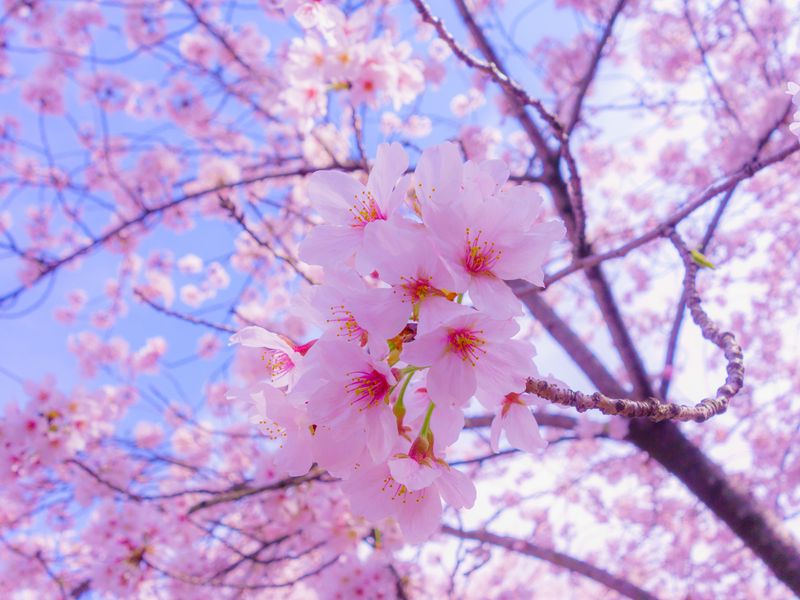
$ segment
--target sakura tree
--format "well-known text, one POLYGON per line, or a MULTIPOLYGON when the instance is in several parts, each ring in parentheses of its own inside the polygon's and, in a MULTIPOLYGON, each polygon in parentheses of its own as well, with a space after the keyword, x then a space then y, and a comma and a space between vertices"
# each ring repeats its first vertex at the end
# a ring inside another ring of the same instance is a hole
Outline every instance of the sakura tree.
POLYGON ((0 592, 8 598, 785 598, 800 594, 800 372, 797 365, 800 198, 794 185, 800 160, 800 6, 795 0, 489 2, 225 0, 3 0, 1 18, 0 226, 3 410, 0 434, 0 592))

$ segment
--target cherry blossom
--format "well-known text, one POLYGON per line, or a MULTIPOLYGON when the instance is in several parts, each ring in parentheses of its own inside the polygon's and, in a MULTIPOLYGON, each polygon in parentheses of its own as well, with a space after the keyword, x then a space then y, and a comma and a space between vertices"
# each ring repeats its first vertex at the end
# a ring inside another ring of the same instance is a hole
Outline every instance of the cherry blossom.
POLYGON ((797 176, 800 128, 797 45, 800 14, 788 0, 710 3, 552 0, 518 9, 514 3, 454 0, 449 9, 430 1, 228 0, 51 2, 3 0, 0 16, 0 71, 5 117, 0 117, 0 390, 0 598, 514 598, 543 597, 784 598, 800 593, 797 331, 797 176))

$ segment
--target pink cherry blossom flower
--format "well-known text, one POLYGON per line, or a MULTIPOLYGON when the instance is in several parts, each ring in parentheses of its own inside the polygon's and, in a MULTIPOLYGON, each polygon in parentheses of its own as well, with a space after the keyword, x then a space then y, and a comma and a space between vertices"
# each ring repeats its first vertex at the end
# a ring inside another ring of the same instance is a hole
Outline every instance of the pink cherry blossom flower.
POLYGON ((393 215, 404 199, 408 179, 402 176, 408 164, 407 154, 398 143, 380 145, 375 163, 365 187, 351 176, 337 171, 325 171, 316 173, 310 178, 309 196, 325 222, 313 229, 302 245, 300 257, 307 262, 324 266, 334 266, 356 255, 356 265, 362 275, 368 275, 373 269, 361 259, 366 231, 374 227, 380 227, 393 215))
POLYGON ((198 340, 196 350, 197 354, 200 358, 209 359, 216 355, 219 351, 221 347, 221 344, 218 337, 210 332, 201 336, 198 340))
POLYGON ((406 326, 409 314, 393 310, 397 303, 396 296, 391 289, 371 287, 354 271, 339 269, 326 271, 325 281, 322 285, 314 287, 310 293, 308 301, 313 312, 310 316, 318 325, 326 330, 321 339, 336 338, 349 341, 368 348, 373 358, 382 359, 389 351, 388 340, 394 337, 406 326))
POLYGON ((541 197, 528 188, 516 187, 484 198, 481 188, 492 188, 495 180, 486 172, 485 183, 466 187, 453 205, 439 206, 433 205, 425 213, 425 221, 434 234, 434 240, 447 263, 452 268, 458 287, 466 288, 474 304, 498 318, 522 314, 521 303, 503 280, 524 279, 536 285, 543 285, 542 265, 553 242, 564 236, 564 226, 556 221, 538 224, 533 221, 541 203, 541 197))
POLYGON ((240 344, 246 347, 264 348, 262 356, 267 376, 273 385, 292 387, 298 376, 298 367, 301 363, 303 358, 300 347, 295 346, 278 334, 266 330, 256 326, 247 326, 230 337, 229 344, 240 344))
POLYGON ((307 473, 313 462, 312 453, 313 429, 305 410, 294 406, 284 392, 268 384, 261 384, 245 392, 249 395, 252 405, 251 420, 272 440, 278 443, 275 462, 276 467, 283 470, 291 476, 298 476, 307 473))
POLYGON ((413 490, 397 481, 386 464, 380 464, 375 466, 361 469, 341 485, 350 500, 352 511, 373 522, 390 517, 397 521, 407 542, 414 544, 423 542, 436 531, 440 523, 442 508, 442 499, 455 508, 472 508, 476 497, 475 486, 468 477, 456 469, 444 465, 440 466, 436 479, 429 485, 413 490))
MULTIPOLYGON (((294 389, 292 396, 298 405, 301 400, 307 404, 309 419, 315 424, 325 426, 338 433, 339 439, 346 439, 356 455, 366 446, 373 461, 380 462, 387 457, 398 434, 395 418, 389 405, 390 394, 397 382, 395 375, 385 363, 376 361, 356 345, 337 340, 318 342, 307 357, 315 366, 307 370, 294 389)), ((323 467, 325 458, 319 457, 323 467)))
POLYGON ((499 437, 504 430, 510 445, 515 448, 528 452, 533 453, 546 447, 547 443, 541 436, 538 425, 528 405, 535 403, 535 397, 526 394, 510 393, 505 396, 501 406, 494 418, 491 425, 490 439, 493 452, 497 452, 499 448, 499 437))
POLYGON ((158 363, 167 350, 167 342, 163 337, 157 336, 156 337, 148 338, 145 344, 131 356, 131 369, 137 373, 142 373, 155 374, 158 370, 158 363))
POLYGON ((203 262, 201 258, 194 254, 186 254, 177 261, 177 266, 181 273, 188 274, 196 274, 201 272, 203 268, 203 262))
POLYGON ((163 429, 159 424, 150 422, 143 421, 136 424, 134 431, 134 440, 139 447, 147 449, 152 449, 159 445, 164 440, 164 433, 163 429))
POLYGON ((518 332, 518 325, 512 319, 502 320, 493 319, 476 310, 452 303, 441 302, 436 305, 440 315, 440 323, 404 347, 402 358, 409 364, 421 367, 429 367, 426 384, 430 396, 435 403, 450 402, 458 406, 465 404, 472 395, 479 391, 479 396, 490 396, 500 390, 514 391, 522 389, 526 378, 532 369, 533 348, 528 344, 510 339, 518 332))
POLYGON ((374 265, 381 279, 392 286, 392 297, 380 307, 384 318, 407 321, 411 317, 425 323, 424 316, 433 299, 451 298, 455 297, 455 282, 449 270, 441 259, 422 226, 406 220, 397 220, 388 223, 379 230, 373 229, 366 233, 364 254, 370 264, 374 265))

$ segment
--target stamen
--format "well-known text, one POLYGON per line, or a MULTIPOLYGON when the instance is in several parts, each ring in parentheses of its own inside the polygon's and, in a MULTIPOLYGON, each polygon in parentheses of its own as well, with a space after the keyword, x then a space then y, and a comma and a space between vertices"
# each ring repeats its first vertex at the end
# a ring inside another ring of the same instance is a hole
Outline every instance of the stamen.
POLYGON ((390 474, 384 478, 381 492, 388 492, 392 501, 398 500, 405 505, 409 500, 413 500, 417 504, 424 500, 426 491, 425 489, 412 492, 405 485, 399 484, 396 481, 390 474))
POLYGON ((267 349, 262 354, 262 361, 265 361, 265 367, 272 380, 276 379, 290 371, 295 365, 287 354, 279 350, 267 349))
POLYGON ((468 361, 474 367, 481 355, 486 354, 486 350, 482 347, 486 342, 478 335, 484 332, 481 330, 471 330, 464 328, 449 330, 448 339, 448 349, 461 357, 462 361, 468 361))
POLYGON ((373 369, 369 372, 365 371, 356 371, 348 373, 351 377, 350 382, 345 385, 345 391, 352 396, 350 404, 353 405, 358 404, 360 410, 374 406, 384 399, 390 387, 388 382, 383 374, 373 369))
POLYGON ((268 438, 274 441, 280 441, 279 447, 282 448, 284 440, 287 438, 287 430, 275 421, 264 419, 259 421, 259 423, 262 427, 265 434, 268 438))
POLYGON ((356 321, 352 312, 346 309, 344 305, 335 305, 330 307, 332 318, 326 320, 329 323, 339 323, 337 337, 344 337, 351 341, 357 341, 362 345, 366 344, 367 338, 367 331, 360 327, 356 321))
POLYGON ((403 276, 401 279, 401 286, 404 291, 404 302, 406 298, 410 300, 413 305, 428 297, 436 295, 443 296, 443 293, 432 285, 429 277, 414 277, 412 278, 403 276))
POLYGON ((490 273, 502 256, 502 250, 496 248, 494 242, 485 241, 481 242, 482 229, 473 237, 470 228, 466 228, 466 242, 464 260, 464 267, 470 272, 475 274, 486 273, 490 273))
POLYGON ((351 227, 358 228, 363 228, 369 223, 378 220, 386 220, 386 216, 381 211, 374 197, 371 192, 365 190, 361 192, 362 198, 359 199, 358 195, 354 195, 355 202, 352 207, 348 209, 351 214, 352 220, 351 227))

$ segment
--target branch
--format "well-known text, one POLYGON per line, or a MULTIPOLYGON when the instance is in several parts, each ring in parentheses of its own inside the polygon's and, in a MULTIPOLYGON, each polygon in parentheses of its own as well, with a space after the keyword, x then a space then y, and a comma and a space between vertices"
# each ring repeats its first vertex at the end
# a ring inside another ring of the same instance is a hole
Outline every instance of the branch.
MULTIPOLYGON (((260 174, 252 177, 242 179, 237 182, 215 186, 211 188, 183 195, 164 204, 143 210, 140 214, 133 218, 122 222, 85 245, 56 260, 47 262, 37 259, 33 259, 41 264, 40 274, 29 284, 20 286, 0 297, 0 307, 15 299, 25 291, 62 267, 72 262, 107 242, 125 233, 133 227, 142 223, 149 217, 162 213, 191 200, 195 200, 207 195, 266 180, 308 175, 319 169, 302 167, 290 170, 260 174)), ((361 167, 340 167, 349 170, 356 170, 361 167)))
MULTIPOLYGON (((523 87, 509 76, 508 72, 486 36, 483 29, 477 24, 464 0, 454 0, 457 9, 471 35, 487 62, 473 60, 472 66, 486 72, 502 89, 517 118, 542 159, 544 168, 543 177, 551 192, 573 243, 576 256, 588 253, 585 238, 585 217, 582 186, 576 163, 569 146, 569 134, 558 118, 549 112, 539 100, 527 93, 523 87), (543 139, 541 132, 526 111, 526 106, 532 106, 543 120, 547 123, 559 141, 560 147, 555 151, 551 151, 543 139), (565 183, 561 175, 559 162, 562 157, 565 161, 569 175, 569 188, 565 183)), ((443 31, 451 41, 453 37, 445 31, 440 21, 438 27, 433 21, 425 19, 434 24, 441 37, 443 31)), ((413 0, 418 9, 425 3, 413 0)), ((450 45, 448 38, 442 38, 450 45)))
MULTIPOLYGON (((539 426, 547 426, 562 429, 574 429, 577 423, 576 419, 572 417, 538 411, 533 414, 539 426)), ((489 427, 495 415, 480 415, 482 416, 467 417, 465 421, 464 429, 475 429, 489 427)))
MULTIPOLYGON (((509 78, 487 38, 472 16, 463 0, 455 0, 456 6, 468 29, 488 62, 478 61, 461 49, 444 27, 440 19, 433 17, 423 0, 412 0, 423 19, 435 27, 440 36, 466 64, 485 71, 500 85, 511 105, 516 111, 516 115, 543 160, 544 166, 543 178, 551 192, 557 210, 566 226, 576 260, 591 254, 591 248, 585 238, 585 218, 581 183, 576 163, 569 149, 569 136, 559 121, 547 112, 541 102, 531 96, 517 83, 509 78), (525 110, 528 105, 533 106, 554 131, 560 143, 558 152, 551 152, 543 140, 539 131, 525 110), (560 173, 559 161, 563 156, 570 176, 568 189, 560 173)), ((604 316, 614 344, 634 385, 634 392, 637 396, 644 397, 652 395, 651 385, 644 374, 644 366, 631 339, 604 275, 598 265, 586 270, 587 277, 599 308, 604 316)))
MULTIPOLYGON (((627 439, 654 459, 677 478, 720 519, 796 594, 800 595, 800 549, 792 538, 784 529, 783 523, 771 513, 763 509, 747 491, 726 477, 725 473, 695 445, 685 437, 675 423, 668 421, 657 423, 641 419, 630 421, 627 439)), ((599 390, 604 394, 621 397, 625 395, 625 391, 574 332, 538 294, 523 294, 521 298, 534 315, 599 390)))
POLYGON ((606 25, 593 53, 589 68, 582 79, 578 88, 576 97, 565 126, 568 135, 572 132, 579 119, 582 106, 588 89, 595 77, 603 52, 610 37, 616 20, 623 9, 627 0, 618 0, 606 25))
POLYGON ((199 325, 213 329, 217 331, 228 333, 235 333, 236 329, 230 326, 214 323, 198 317, 174 311, 158 304, 146 297, 142 291, 138 289, 134 289, 133 294, 155 310, 165 315, 179 319, 195 325, 199 325))
MULTIPOLYGON (((677 351, 677 345, 686 306, 686 290, 684 289, 681 295, 674 319, 672 328, 669 335, 662 378, 659 389, 660 398, 667 399, 672 376, 672 371, 677 351)), ((721 201, 707 227, 706 231, 698 248, 699 252, 705 253, 707 247, 711 241, 724 212, 737 188, 738 184, 734 184, 721 201)), ((783 113, 770 129, 764 133, 758 141, 756 156, 765 147, 772 135, 785 121, 792 111, 793 103, 789 101, 783 113)))
POLYGON ((707 50, 700 39, 699 35, 691 15, 688 0, 683 0, 684 10, 684 16, 693 39, 696 45, 703 64, 715 90, 717 92, 726 112, 730 115, 739 127, 741 129, 742 124, 738 117, 731 107, 719 82, 716 77, 710 64, 708 58, 707 50))
POLYGON ((649 242, 664 236, 668 231, 693 212, 715 198, 720 194, 728 192, 740 182, 750 178, 765 168, 782 161, 800 150, 800 142, 796 142, 784 149, 764 159, 747 163, 738 170, 718 184, 709 188, 701 195, 688 203, 674 214, 646 233, 614 249, 605 252, 584 257, 552 275, 545 277, 545 286, 549 286, 561 279, 577 271, 591 268, 613 258, 620 258, 625 256, 633 250, 649 242))
MULTIPOLYGON (((669 335, 662 379, 659 389, 659 397, 666 400, 672 378, 672 371, 677 349, 677 345, 687 301, 688 291, 684 286, 681 295, 669 335)), ((705 253, 724 212, 735 192, 735 185, 726 194, 720 202, 708 226, 701 242, 697 249, 701 253, 705 253)))
POLYGON ((528 105, 532 105, 547 123, 556 131, 563 130, 557 119, 548 112, 540 101, 528 95, 519 83, 509 78, 494 51, 486 42, 480 29, 474 21, 465 6, 457 3, 457 7, 473 37, 486 58, 485 61, 473 56, 460 45, 446 28, 441 19, 433 15, 425 0, 411 0, 424 21, 432 25, 441 39, 447 44, 455 55, 466 65, 486 74, 501 87, 505 94, 512 99, 512 105, 517 111, 517 117, 534 145, 537 152, 543 159, 551 154, 543 135, 524 109, 528 105))
POLYGON ((222 194, 218 194, 220 205, 260 247, 264 248, 277 258, 289 265, 293 270, 310 284, 314 285, 315 282, 308 277, 300 268, 298 263, 292 256, 287 253, 285 254, 276 250, 271 243, 257 235, 247 223, 243 212, 237 209, 231 200, 222 194))
POLYGON ((588 578, 626 597, 636 600, 657 600, 657 597, 628 581, 615 576, 602 569, 583 561, 557 551, 539 546, 529 542, 514 538, 494 534, 485 530, 463 531, 443 524, 442 531, 450 535, 463 539, 470 539, 500 547, 510 551, 540 559, 588 578))
POLYGON ((275 491, 297 486, 303 483, 322 479, 323 473, 317 470, 313 470, 303 476, 286 478, 277 482, 257 487, 241 486, 223 493, 213 498, 207 499, 197 503, 189 508, 187 515, 224 503, 237 501, 250 496, 270 491, 275 491))
POLYGON ((693 260, 689 250, 676 232, 672 231, 669 236, 681 256, 685 269, 683 285, 691 315, 705 337, 721 349, 727 361, 727 374, 725 382, 717 391, 715 397, 704 399, 692 407, 664 402, 653 396, 642 400, 623 398, 611 398, 600 392, 589 394, 562 388, 545 380, 531 378, 527 380, 525 391, 560 405, 575 407, 580 413, 593 408, 607 415, 621 415, 629 418, 644 417, 656 422, 666 420, 702 422, 726 410, 732 397, 742 388, 744 376, 744 371, 742 351, 731 332, 721 332, 700 306, 701 301, 696 289, 696 278, 699 267, 693 260))
POLYGON ((148 558, 142 557, 141 562, 150 568, 164 576, 195 586, 232 589, 240 591, 244 591, 285 588, 294 586, 301 581, 314 576, 331 566, 339 560, 340 555, 336 555, 315 568, 288 581, 280 583, 248 584, 220 583, 209 582, 207 579, 201 577, 183 574, 169 571, 155 564, 148 558))

